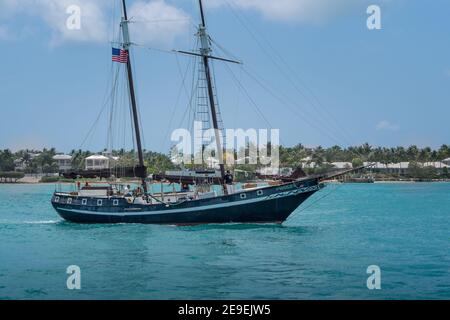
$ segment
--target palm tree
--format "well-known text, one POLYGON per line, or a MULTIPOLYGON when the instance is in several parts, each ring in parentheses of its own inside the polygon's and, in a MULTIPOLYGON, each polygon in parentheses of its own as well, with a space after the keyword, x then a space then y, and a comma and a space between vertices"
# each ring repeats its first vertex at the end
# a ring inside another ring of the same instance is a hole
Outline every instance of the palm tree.
POLYGON ((318 146, 318 147, 314 149, 312 156, 312 161, 315 162, 316 166, 321 166, 324 160, 324 153, 325 153, 324 149, 320 146, 318 146))
POLYGON ((27 150, 23 153, 22 160, 25 164, 27 168, 28 167, 30 163, 31 159, 31 157, 30 153, 27 150))
POLYGON ((438 152, 438 156, 439 160, 443 160, 450 157, 450 149, 448 145, 444 144, 439 148, 438 152))
POLYGON ((418 150, 417 146, 413 145, 407 149, 407 154, 410 161, 414 161, 418 159, 419 150, 418 150))

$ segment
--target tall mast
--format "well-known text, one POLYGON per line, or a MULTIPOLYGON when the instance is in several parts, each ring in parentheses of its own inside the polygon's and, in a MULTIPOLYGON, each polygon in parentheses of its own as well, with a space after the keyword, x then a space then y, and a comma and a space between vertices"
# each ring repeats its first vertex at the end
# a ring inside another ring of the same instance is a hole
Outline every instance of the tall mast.
POLYGON ((129 89, 132 111, 135 133, 136 144, 138 153, 139 166, 135 168, 135 175, 141 178, 142 186, 146 195, 147 193, 147 186, 145 180, 147 175, 144 161, 141 140, 139 123, 136 100, 133 78, 132 69, 131 58, 129 52, 129 48, 131 44, 129 34, 128 25, 128 21, 126 5, 125 0, 122 0, 123 8, 123 17, 121 21, 121 24, 123 36, 123 48, 127 53, 128 58, 127 61, 127 73, 128 77, 129 89))
POLYGON ((209 43, 209 39, 208 35, 206 31, 206 26, 204 14, 203 9, 202 0, 199 0, 200 13, 201 17, 201 25, 200 23, 198 34, 200 38, 201 46, 200 52, 202 57, 207 83, 208 94, 211 113, 213 126, 215 134, 216 146, 222 182, 224 193, 228 194, 224 179, 225 175, 225 171, 223 161, 223 150, 220 139, 218 123, 212 83, 210 67, 209 66, 209 58, 211 50, 209 43))

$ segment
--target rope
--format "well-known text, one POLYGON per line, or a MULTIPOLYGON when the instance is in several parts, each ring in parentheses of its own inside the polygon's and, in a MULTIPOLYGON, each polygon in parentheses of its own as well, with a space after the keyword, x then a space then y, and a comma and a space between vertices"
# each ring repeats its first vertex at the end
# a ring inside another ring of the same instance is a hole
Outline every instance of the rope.
POLYGON ((307 209, 311 208, 314 205, 323 199, 327 197, 338 190, 338 189, 342 187, 343 184, 339 184, 336 188, 332 189, 332 190, 321 197, 320 197, 304 208, 303 208, 295 213, 298 214, 299 214, 307 209))
MULTIPOLYGON (((329 112, 325 112, 325 108, 314 94, 311 89, 308 88, 296 73, 292 71, 292 70, 283 58, 275 49, 270 43, 264 35, 255 28, 254 28, 267 45, 274 53, 273 55, 282 62, 288 71, 299 79, 299 81, 313 97, 318 103, 318 104, 322 109, 318 108, 314 102, 301 90, 292 78, 280 65, 262 44, 255 34, 243 20, 239 15, 227 1, 226 3, 228 7, 239 22, 243 26, 260 48, 273 64, 282 75, 288 80, 295 90, 299 92, 316 111, 322 114, 330 127, 334 127, 342 136, 343 140, 346 140, 346 143, 351 144, 345 135, 343 128, 339 125, 334 117, 329 112), (329 120, 332 119, 333 121, 329 120)), ((247 19, 243 13, 239 14, 251 25, 249 19, 247 19)))

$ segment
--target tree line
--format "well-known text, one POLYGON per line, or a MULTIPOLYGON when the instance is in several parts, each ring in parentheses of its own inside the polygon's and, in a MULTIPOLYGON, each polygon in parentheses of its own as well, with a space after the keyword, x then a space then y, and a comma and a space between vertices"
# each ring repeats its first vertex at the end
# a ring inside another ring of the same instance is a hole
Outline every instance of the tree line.
POLYGON ((429 147, 420 148, 415 145, 407 147, 402 146, 389 148, 385 147, 375 147, 366 143, 360 146, 352 146, 347 148, 343 148, 339 146, 333 146, 329 148, 324 148, 320 146, 313 148, 309 148, 299 144, 293 147, 280 147, 280 162, 287 165, 294 166, 300 162, 305 158, 310 157, 312 161, 320 165, 322 162, 351 162, 358 158, 361 161, 388 163, 409 162, 428 162, 441 161, 450 157, 450 146, 444 144, 438 149, 434 150, 429 147))
MULTIPOLYGON (((12 174, 16 169, 15 160, 20 160, 24 165, 23 173, 54 173, 59 171, 57 162, 52 158, 57 154, 55 148, 48 149, 44 148, 43 150, 33 150, 27 149, 14 152, 8 149, 0 150, 0 172, 5 173, 9 173, 8 178, 11 176, 18 176, 12 174)), ((161 153, 144 150, 144 157, 145 163, 148 169, 149 173, 160 172, 175 168, 171 161, 169 156, 161 153)), ((122 167, 133 166, 136 162, 135 150, 127 150, 121 149, 112 151, 112 155, 119 157, 117 165, 122 167)), ((72 156, 72 169, 83 169, 85 164, 85 158, 89 156, 98 153, 85 150, 73 150, 68 154, 72 156)))
MULTIPOLYGON (((400 146, 391 148, 383 147, 375 147, 366 143, 359 146, 352 146, 345 148, 334 146, 327 148, 321 146, 315 147, 307 147, 301 144, 290 147, 280 147, 279 152, 281 166, 296 168, 304 163, 306 158, 315 163, 319 170, 327 170, 330 162, 350 162, 357 166, 364 161, 386 163, 411 162, 424 163, 422 162, 440 161, 450 157, 450 146, 445 144, 435 150, 429 147, 420 148, 414 145, 407 147, 400 146)), ((45 149, 41 150, 22 150, 14 152, 8 149, 0 150, 0 172, 10 172, 15 171, 15 160, 21 160, 25 166, 24 173, 45 173, 58 172, 58 167, 53 158, 56 154, 55 148, 45 149)), ((149 173, 161 172, 177 168, 171 161, 170 155, 151 151, 144 150, 144 158, 149 173)), ((121 149, 112 151, 113 155, 119 157, 118 166, 133 166, 136 162, 135 150, 127 150, 121 149)), ((72 157, 72 169, 84 169, 84 158, 96 153, 86 150, 73 150, 69 153, 72 157)), ((254 169, 257 167, 243 165, 247 169, 254 169)))
POLYGON ((26 149, 27 150, 21 150, 13 153, 8 149, 0 150, 0 172, 10 172, 15 171, 15 160, 21 160, 25 166, 24 173, 38 173, 36 172, 46 173, 57 172, 58 167, 53 158, 56 154, 55 148, 48 149, 44 148, 45 149, 39 151, 26 149))

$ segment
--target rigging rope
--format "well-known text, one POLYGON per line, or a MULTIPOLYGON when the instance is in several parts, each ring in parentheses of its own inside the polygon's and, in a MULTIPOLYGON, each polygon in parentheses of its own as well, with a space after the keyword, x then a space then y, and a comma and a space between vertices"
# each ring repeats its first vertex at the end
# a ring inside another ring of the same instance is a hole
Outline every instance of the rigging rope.
MULTIPOLYGON (((320 201, 325 198, 329 196, 333 193, 335 192, 343 186, 343 184, 341 183, 339 184, 329 192, 323 195, 317 199, 315 199, 312 203, 305 207, 297 211, 296 210, 296 214, 299 214, 310 208, 315 205, 320 201)), ((295 216, 295 214, 294 214, 290 217, 295 216)))
MULTIPOLYGON (((325 108, 313 91, 305 85, 303 80, 291 69, 287 63, 264 36, 262 34, 261 36, 267 44, 275 53, 278 59, 284 64, 286 69, 293 74, 308 91, 315 101, 314 103, 299 87, 288 73, 280 65, 265 48, 239 15, 232 7, 229 3, 226 3, 236 18, 247 31, 258 45, 264 53, 275 66, 281 74, 283 74, 296 91, 300 93, 315 110, 322 114, 328 124, 325 128, 298 114, 297 110, 290 108, 294 113, 310 126, 314 127, 326 134, 328 138, 329 138, 339 145, 341 142, 334 136, 336 132, 340 134, 342 139, 350 146, 351 144, 347 134, 339 125, 336 119, 325 108)), ((242 67, 245 73, 254 80, 274 97, 278 100, 282 100, 284 105, 289 105, 283 100, 286 98, 281 98, 265 85, 261 82, 268 82, 259 80, 257 75, 252 75, 246 68, 242 67)), ((234 58, 236 57, 211 38, 210 37, 211 42, 221 51, 226 55, 234 58)), ((356 155, 363 159, 365 158, 361 153, 356 150, 350 150, 356 155)), ((295 102, 296 108, 298 106, 295 102)), ((244 14, 241 15, 245 18, 244 14)))
POLYGON ((306 86, 297 73, 292 70, 285 60, 270 43, 264 35, 255 28, 256 31, 274 53, 274 54, 284 65, 299 81, 306 90, 309 91, 314 100, 316 101, 319 107, 301 90, 292 78, 280 65, 265 48, 252 30, 246 23, 244 19, 250 24, 250 22, 243 13, 238 13, 230 3, 226 2, 227 6, 238 21, 246 30, 273 64, 285 77, 297 92, 298 91, 316 111, 322 114, 323 118, 327 121, 329 126, 334 128, 337 133, 341 134, 341 138, 349 145, 351 145, 346 132, 343 127, 339 126, 337 120, 326 109, 311 89, 306 86))
MULTIPOLYGON (((259 76, 253 74, 244 68, 240 69, 248 76, 258 83, 262 88, 296 114, 299 118, 310 126, 323 132, 332 140, 340 144, 340 141, 333 135, 332 128, 336 129, 348 143, 347 137, 338 125, 336 120, 331 114, 327 114, 325 109, 322 105, 317 97, 303 82, 293 70, 289 66, 283 58, 273 47, 264 36, 260 36, 266 43, 266 45, 275 53, 270 53, 264 46, 255 34, 249 27, 244 20, 245 14, 242 19, 229 3, 226 3, 236 18, 248 32, 257 43, 264 53, 272 62, 275 66, 286 78, 296 91, 300 93, 309 103, 313 107, 325 117, 323 117, 328 124, 325 128, 307 119, 294 108, 290 108, 290 103, 295 104, 287 100, 285 96, 278 95, 263 82, 267 82, 259 76), (293 74, 314 99, 314 101, 303 92, 294 80, 291 74, 293 74), (275 55, 286 69, 274 58, 275 55), (317 107, 318 104, 322 109, 317 107)), ((242 91, 264 121, 272 128, 272 126, 256 103, 251 97, 243 85, 241 79, 240 81, 227 65, 226 66, 238 84, 238 89, 242 91)), ((144 47, 150 50, 173 54, 177 56, 177 65, 181 76, 178 58, 179 53, 172 50, 153 48, 138 44, 134 44, 135 46, 144 47)), ((235 57, 214 40, 210 38, 211 42, 218 48, 228 56, 235 57)), ((189 64, 183 77, 182 84, 185 88, 185 77, 189 68, 189 64)), ((355 154, 362 156, 357 150, 353 150, 355 154)), ((173 122, 174 111, 171 117, 170 124, 173 122)), ((178 103, 180 93, 179 91, 177 98, 176 106, 178 103)), ((190 111, 192 111, 192 98, 190 104, 190 111)), ((168 138, 166 132, 164 142, 168 138)), ((187 115, 185 111, 183 118, 187 115)), ((192 84, 194 88, 194 80, 192 84)))
POLYGON ((167 126, 162 143, 160 148, 162 149, 163 147, 167 142, 168 137, 170 129, 171 129, 173 120, 175 116, 177 107, 179 103, 179 102, 183 89, 187 91, 185 86, 185 82, 187 74, 189 70, 192 59, 190 59, 187 65, 185 72, 183 73, 177 56, 176 55, 176 59, 178 71, 182 79, 181 84, 178 91, 175 104, 172 109, 172 110, 168 126, 167 126))

